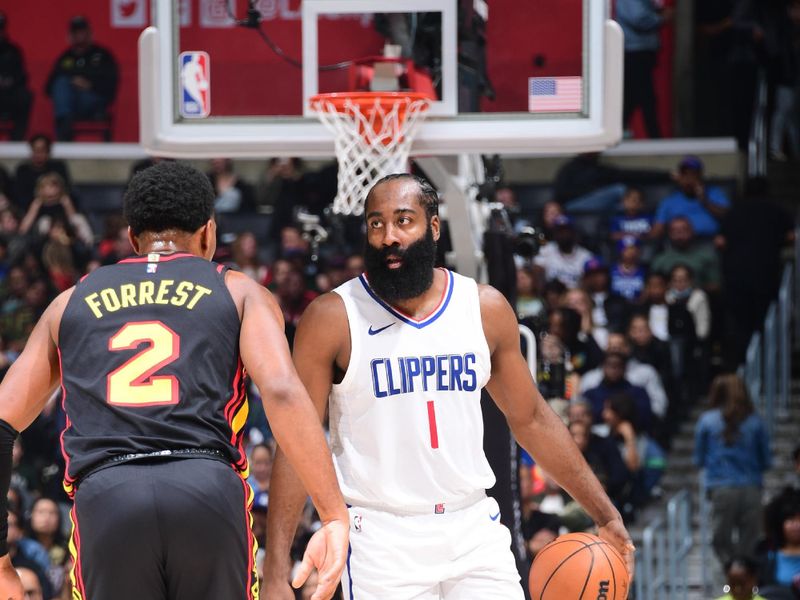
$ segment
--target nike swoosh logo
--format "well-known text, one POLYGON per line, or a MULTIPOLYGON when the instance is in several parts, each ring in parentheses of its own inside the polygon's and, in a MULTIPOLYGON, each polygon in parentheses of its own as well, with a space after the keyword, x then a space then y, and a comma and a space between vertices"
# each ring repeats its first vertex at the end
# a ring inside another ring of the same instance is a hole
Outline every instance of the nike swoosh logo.
POLYGON ((395 322, 393 322, 388 325, 385 326, 378 329, 373 329, 371 325, 370 326, 368 330, 368 334, 371 336, 376 335, 395 324, 395 322))
POLYGON ((493 521, 495 521, 500 517, 501 513, 502 512, 498 512, 495 516, 490 515, 490 519, 493 521))

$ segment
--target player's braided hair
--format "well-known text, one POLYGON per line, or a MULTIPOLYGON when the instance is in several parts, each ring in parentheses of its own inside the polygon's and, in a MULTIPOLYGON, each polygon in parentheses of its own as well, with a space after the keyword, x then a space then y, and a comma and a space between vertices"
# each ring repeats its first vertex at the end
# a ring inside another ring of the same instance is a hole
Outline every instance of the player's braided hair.
POLYGON ((215 197, 214 191, 207 176, 191 166, 177 162, 163 161, 138 173, 132 179, 125 194, 124 201, 124 215, 134 235, 139 235, 143 232, 158 232, 174 229, 192 233, 201 227, 212 217, 215 197))
POLYGON ((370 190, 365 201, 365 206, 368 205, 375 189, 382 184, 393 180, 402 179, 407 179, 415 182, 419 186, 418 199, 420 205, 424 207, 429 221, 433 215, 438 215, 439 194, 428 181, 416 175, 408 173, 394 173, 385 176, 377 181, 370 190))

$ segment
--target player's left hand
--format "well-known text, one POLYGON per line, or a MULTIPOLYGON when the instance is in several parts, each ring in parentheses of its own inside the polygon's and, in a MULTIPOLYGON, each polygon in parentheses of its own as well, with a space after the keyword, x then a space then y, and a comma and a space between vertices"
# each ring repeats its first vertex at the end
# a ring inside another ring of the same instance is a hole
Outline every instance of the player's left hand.
POLYGON ((344 520, 331 520, 318 530, 309 541, 302 562, 292 583, 293 588, 299 589, 315 567, 319 573, 317 587, 310 600, 329 600, 335 592, 343 571, 345 564, 349 542, 349 522, 344 520))
POLYGON ((598 528, 598 535, 616 549, 625 561, 630 579, 633 580, 635 567, 635 547, 621 519, 615 519, 598 528))

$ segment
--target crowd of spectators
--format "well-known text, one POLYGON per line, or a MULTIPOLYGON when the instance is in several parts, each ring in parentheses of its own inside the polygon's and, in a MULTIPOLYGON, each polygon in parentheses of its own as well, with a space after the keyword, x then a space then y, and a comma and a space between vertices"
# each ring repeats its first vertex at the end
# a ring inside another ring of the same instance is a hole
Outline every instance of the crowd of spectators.
MULTIPOLYGON (((546 236, 538 253, 512 256, 516 277, 513 293, 519 318, 538 334, 538 383, 543 394, 564 419, 580 449, 627 520, 634 519, 639 509, 660 493, 659 482, 676 427, 707 390, 712 371, 720 369, 720 348, 728 306, 721 299, 727 287, 739 285, 728 262, 751 250, 758 259, 767 299, 775 295, 781 246, 789 239, 791 220, 769 204, 742 201, 733 206, 723 190, 706 183, 701 162, 695 157, 683 158, 673 176, 674 189, 649 210, 639 186, 649 177, 662 184, 670 178, 664 173, 625 172, 604 166, 596 155, 569 160, 553 184, 553 199, 535 213, 525 214, 517 205, 512 187, 497 190, 513 224, 537 227, 546 236), (590 211, 569 202, 592 197, 600 189, 603 200, 590 211), (590 235, 579 224, 588 215, 607 224, 590 235), (757 235, 742 230, 755 211, 763 228, 757 235), (580 180, 581 193, 558 196, 558 192, 580 180)), ((311 300, 362 272, 363 225, 360 218, 333 218, 324 208, 335 193, 335 167, 311 171, 298 159, 268 161, 259 180, 248 181, 230 160, 221 158, 208 163, 207 172, 216 190, 220 238, 216 260, 234 266, 273 291, 283 313, 290 344, 298 321, 311 300), (270 225, 259 233, 247 226, 255 215, 270 215, 270 225)), ((16 358, 48 301, 95 268, 118 261, 132 253, 124 220, 117 213, 106 217, 102 231, 93 229, 65 164, 50 157, 50 139, 37 134, 31 141, 31 157, 18 165, 14 174, 4 174, 0 207, 0 376, 16 358)), ((57 394, 17 444, 10 529, 14 562, 39 576, 44 599, 69 593, 64 582, 71 563, 65 544, 69 503, 60 486, 64 466, 58 438, 66 419, 57 394)), ((587 514, 525 455, 521 470, 525 530, 531 554, 559 532, 591 527, 587 514)), ((263 548, 274 442, 254 387, 248 421, 252 486, 255 493, 253 529, 263 548)), ((312 507, 307 508, 293 551, 298 557, 317 522, 312 507)), ((132 165, 133 173, 154 163, 155 158, 132 165)), ((737 326, 755 328, 758 317, 737 326)), ((746 340, 752 328, 734 336, 746 340)))
MULTIPOLYGON (((113 54, 106 48, 93 42, 91 24, 85 16, 77 15, 70 19, 68 26, 69 46, 55 59, 42 92, 52 101, 54 130, 58 140, 69 141, 74 139, 74 124, 81 120, 99 121, 107 119, 110 108, 116 96, 119 77, 119 67, 113 54)), ((27 130, 35 91, 30 90, 23 52, 9 37, 6 13, 0 12, 0 118, 9 120, 11 124, 9 136, 13 140, 23 140, 27 130)))

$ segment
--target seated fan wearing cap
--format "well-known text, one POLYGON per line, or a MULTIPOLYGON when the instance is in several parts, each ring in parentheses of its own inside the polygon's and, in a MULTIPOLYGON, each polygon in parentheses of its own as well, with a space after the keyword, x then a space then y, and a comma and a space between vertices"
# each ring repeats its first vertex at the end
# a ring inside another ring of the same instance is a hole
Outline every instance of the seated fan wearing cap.
POLYGON ((677 216, 686 217, 690 222, 696 235, 700 237, 711 238, 719 232, 720 222, 730 207, 730 200, 719 187, 705 184, 703 174, 703 162, 696 156, 685 156, 678 166, 678 170, 673 176, 678 189, 662 200, 657 209, 651 236, 655 238, 663 237, 666 224, 677 216))

